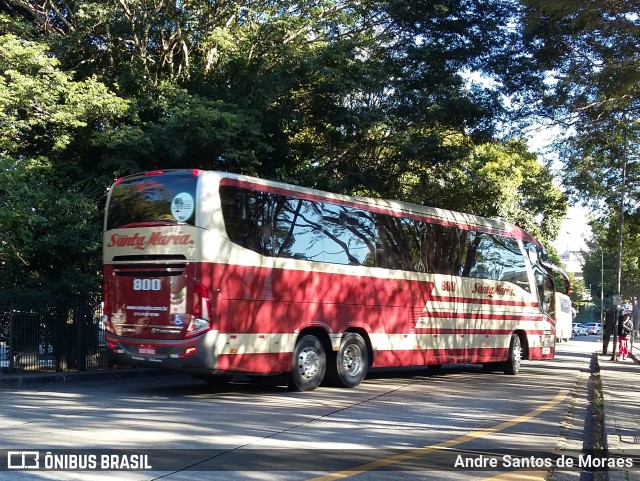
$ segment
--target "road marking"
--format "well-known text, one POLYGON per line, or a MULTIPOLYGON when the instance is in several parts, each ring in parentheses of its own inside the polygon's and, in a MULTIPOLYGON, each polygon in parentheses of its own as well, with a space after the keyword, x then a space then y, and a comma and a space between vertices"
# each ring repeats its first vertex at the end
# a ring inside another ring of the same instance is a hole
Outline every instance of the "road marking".
MULTIPOLYGON (((391 456, 367 463, 355 467, 309 479, 306 481, 330 481, 347 478, 383 467, 404 462, 430 453, 437 450, 445 449, 501 431, 518 424, 526 422, 540 414, 553 408, 562 402, 567 396, 568 391, 560 391, 552 400, 525 414, 499 424, 495 426, 482 429, 456 438, 431 445, 427 445, 407 452, 391 456)), ((541 478, 501 478, 487 478, 489 479, 501 480, 510 479, 528 480, 541 478)), ((516 472, 504 473, 507 474, 516 474, 516 472)))
POLYGON ((547 472, 545 471, 538 471, 520 470, 518 471, 508 472, 500 474, 496 476, 489 478, 485 478, 481 481, 545 481, 547 472))

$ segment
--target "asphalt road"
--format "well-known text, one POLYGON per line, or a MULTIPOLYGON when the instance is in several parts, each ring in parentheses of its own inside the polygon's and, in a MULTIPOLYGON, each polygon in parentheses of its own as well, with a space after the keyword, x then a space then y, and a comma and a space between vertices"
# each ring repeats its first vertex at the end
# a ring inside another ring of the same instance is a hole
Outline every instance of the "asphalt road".
POLYGON ((597 337, 591 336, 560 344, 555 361, 524 362, 519 377, 484 372, 477 366, 445 367, 437 373, 422 371, 376 372, 356 389, 320 388, 313 392, 297 393, 278 387, 261 387, 240 378, 220 389, 183 375, 71 383, 23 388, 0 388, 0 457, 12 456, 12 466, 33 466, 33 452, 39 452, 40 471, 20 470, 0 471, 1 480, 49 479, 62 480, 120 479, 125 480, 303 480, 326 481, 339 479, 370 480, 458 479, 465 480, 545 479, 552 454, 564 449, 581 448, 582 425, 571 427, 585 378, 589 373, 591 354, 600 346, 597 337), (152 469, 115 471, 142 462, 152 469), (28 451, 23 459, 14 451, 28 451), (95 469, 73 470, 77 466, 95 469))

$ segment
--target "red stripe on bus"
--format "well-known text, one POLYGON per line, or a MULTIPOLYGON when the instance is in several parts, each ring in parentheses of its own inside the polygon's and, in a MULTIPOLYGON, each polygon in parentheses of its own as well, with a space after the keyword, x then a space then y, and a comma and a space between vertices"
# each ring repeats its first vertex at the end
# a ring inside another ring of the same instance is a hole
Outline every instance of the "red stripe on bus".
POLYGON ((494 313, 457 312, 431 311, 423 311, 419 318, 425 317, 423 318, 455 319, 478 320, 492 320, 511 321, 516 322, 520 321, 531 322, 540 322, 544 320, 544 318, 541 314, 540 316, 494 313))
MULTIPOLYGON (((396 350, 379 350, 374 353, 372 368, 421 366, 432 364, 472 363, 503 362, 509 357, 509 348, 482 347, 483 348, 431 349, 396 350)), ((292 353, 271 353, 249 354, 222 354, 218 356, 218 369, 231 371, 259 373, 287 372, 291 369, 292 353)), ((555 351, 551 348, 547 354, 543 354, 543 348, 529 348, 529 353, 538 359, 552 359, 555 351)))
MULTIPOLYGON (((445 328, 431 327, 425 328, 415 327, 415 334, 431 334, 435 335, 444 334, 477 335, 491 334, 506 335, 511 335, 514 331, 511 329, 485 329, 481 328, 475 329, 465 329, 445 328)), ((526 330, 527 335, 542 335, 549 331, 547 330, 526 330)))
MULTIPOLYGON (((377 350, 374 355, 373 368, 392 367, 402 367, 419 366, 433 364, 445 364, 457 362, 472 363, 505 361, 509 354, 509 348, 486 348, 438 349, 391 350, 377 350)), ((278 371, 287 372, 291 369, 292 353, 271 353, 245 354, 222 354, 218 356, 217 368, 221 370, 254 373, 272 373, 278 371)))
MULTIPOLYGON (((498 298, 491 298, 485 299, 465 297, 445 296, 433 296, 429 299, 434 302, 470 304, 482 304, 480 305, 488 304, 506 306, 538 308, 539 304, 536 302, 510 301, 498 298)), ((485 282, 500 282, 498 281, 490 281, 486 280, 485 282)))

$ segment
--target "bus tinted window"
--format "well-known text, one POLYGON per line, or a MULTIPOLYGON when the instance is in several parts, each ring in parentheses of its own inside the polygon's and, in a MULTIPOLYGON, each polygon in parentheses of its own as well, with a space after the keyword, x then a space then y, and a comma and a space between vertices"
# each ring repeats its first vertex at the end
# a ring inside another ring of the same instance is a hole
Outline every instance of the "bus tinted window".
POLYGON ((154 222, 185 223, 195 225, 195 206, 197 177, 190 173, 185 172, 167 173, 163 175, 138 176, 126 178, 112 187, 107 213, 106 230, 133 224, 154 222))
POLYGON ((411 271, 415 270, 415 254, 411 256, 417 249, 416 245, 411 246, 412 240, 409 232, 411 225, 411 220, 387 215, 376 215, 376 267, 411 271))
POLYGON ((323 224, 324 262, 342 264, 375 266, 375 224, 371 213, 346 206, 323 203, 323 224))
POLYGON ((352 207, 261 192, 230 186, 221 186, 220 191, 227 233, 232 241, 263 255, 347 265, 360 265, 398 270, 433 273, 512 282, 530 292, 529 282, 524 257, 516 240, 413 219, 374 213, 352 207))
POLYGON ((555 310, 553 303, 555 291, 554 286, 553 278, 548 272, 544 271, 538 266, 534 269, 536 285, 540 306, 545 312, 552 314, 555 310))
POLYGON ((322 207, 321 203, 273 195, 271 196, 275 201, 275 213, 273 221, 273 227, 274 256, 300 259, 314 261, 319 261, 323 259, 322 207))
POLYGON ((275 207, 274 196, 267 193, 235 188, 224 188, 225 195, 222 195, 222 206, 227 232, 231 240, 244 247, 264 255, 273 255, 272 218, 275 207))
POLYGON ((517 240, 484 233, 476 236, 470 247, 470 255, 467 256, 470 261, 464 269, 468 269, 468 277, 485 278, 511 282, 530 292, 530 288, 524 257, 517 240))
POLYGON ((348 207, 315 201, 311 201, 223 185, 220 189, 226 229, 230 239, 244 247, 264 255, 340 264, 363 265, 374 265, 374 245, 373 222, 369 213, 348 207))
POLYGON ((421 249, 422 261, 427 267, 427 272, 454 275, 461 275, 463 262, 466 258, 467 238, 475 233, 452 226, 446 226, 420 222, 421 238, 421 249))

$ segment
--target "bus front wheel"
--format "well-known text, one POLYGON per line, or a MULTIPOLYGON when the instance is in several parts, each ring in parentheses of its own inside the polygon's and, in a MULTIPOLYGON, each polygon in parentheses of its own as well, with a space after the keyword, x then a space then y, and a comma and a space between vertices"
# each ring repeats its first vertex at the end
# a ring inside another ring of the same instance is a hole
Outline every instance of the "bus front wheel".
POLYGON ((290 388, 297 391, 310 391, 319 386, 323 379, 326 371, 326 354, 323 346, 321 342, 316 336, 311 335, 307 335, 299 339, 295 347, 293 355, 293 366, 290 377, 290 388))
POLYGON ((505 368, 504 373, 510 375, 517 375, 520 369, 522 353, 520 338, 517 334, 512 334, 509 351, 509 357, 505 364, 505 368))

